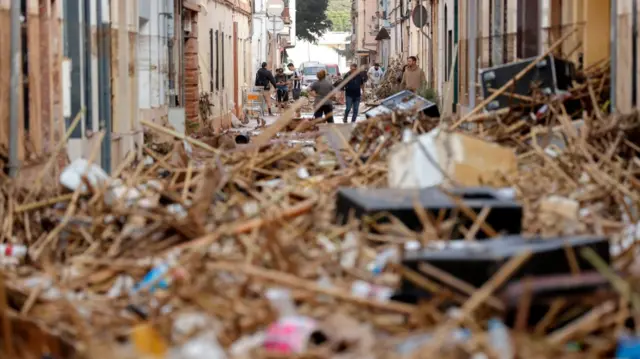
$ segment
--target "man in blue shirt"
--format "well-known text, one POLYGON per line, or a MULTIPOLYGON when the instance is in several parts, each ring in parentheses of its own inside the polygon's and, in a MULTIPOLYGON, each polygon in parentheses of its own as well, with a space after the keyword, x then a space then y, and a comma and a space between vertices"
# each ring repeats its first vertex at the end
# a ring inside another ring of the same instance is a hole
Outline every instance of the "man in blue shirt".
MULTIPOLYGON (((352 123, 356 122, 358 114, 359 106, 362 94, 364 87, 364 80, 363 76, 355 76, 345 85, 343 89, 345 92, 346 107, 343 122, 347 124, 347 119, 350 111, 353 109, 352 118, 352 123)), ((345 74, 345 79, 358 70, 358 66, 354 63, 355 64, 351 64, 349 73, 345 74)))

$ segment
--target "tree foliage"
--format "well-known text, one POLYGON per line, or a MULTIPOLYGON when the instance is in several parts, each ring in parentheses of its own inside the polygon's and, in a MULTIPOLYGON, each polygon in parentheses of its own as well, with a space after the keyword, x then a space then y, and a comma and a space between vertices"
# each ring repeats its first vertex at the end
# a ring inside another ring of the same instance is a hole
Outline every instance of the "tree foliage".
POLYGON ((327 31, 331 29, 333 23, 327 17, 326 13, 328 5, 328 0, 304 0, 296 3, 296 34, 298 39, 308 41, 314 43, 327 31))
POLYGON ((337 10, 328 10, 327 15, 328 19, 332 22, 331 30, 338 32, 347 32, 351 31, 351 15, 349 11, 337 10))

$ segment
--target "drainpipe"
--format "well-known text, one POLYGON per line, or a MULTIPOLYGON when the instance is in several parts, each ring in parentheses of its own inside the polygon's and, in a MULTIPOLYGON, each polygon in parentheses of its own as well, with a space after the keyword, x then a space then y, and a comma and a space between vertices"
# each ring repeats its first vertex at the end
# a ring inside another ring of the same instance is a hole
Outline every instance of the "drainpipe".
POLYGON ((167 31, 167 40, 168 58, 169 96, 169 107, 177 107, 176 100, 175 76, 174 51, 174 46, 176 29, 175 28, 175 5, 173 0, 168 0, 168 10, 170 14, 168 17, 171 21, 168 22, 167 31))
POLYGON ((617 34, 618 30, 617 15, 617 0, 611 0, 610 17, 611 24, 610 31, 610 56, 611 60, 610 71, 610 104, 611 112, 616 111, 617 104, 616 97, 616 92, 617 80, 616 76, 617 68, 617 34))
POLYGON ((636 107, 637 101, 637 65, 638 37, 638 31, 637 0, 633 0, 632 3, 632 67, 632 107, 636 107))
POLYGON ((19 166, 18 151, 18 128, 19 124, 18 111, 19 101, 18 101, 20 73, 20 1, 12 1, 11 4, 10 36, 11 56, 10 72, 11 72, 9 93, 10 91, 10 108, 9 163, 9 173, 11 177, 16 178, 19 166))
POLYGON ((98 56, 99 100, 100 129, 106 132, 102 142, 101 151, 101 164, 106 173, 111 173, 111 147, 112 143, 111 102, 110 48, 111 30, 111 23, 109 11, 111 7, 111 1, 108 1, 108 8, 103 10, 103 1, 99 0, 97 4, 98 34, 97 40, 98 44, 98 56), (108 16, 108 20, 103 20, 103 13, 108 16))
POLYGON ((476 0, 468 0, 468 9, 467 13, 468 19, 468 40, 469 72, 468 76, 469 86, 468 92, 469 96, 469 109, 472 110, 476 107, 476 68, 477 60, 476 49, 477 43, 476 39, 477 35, 477 19, 476 0))

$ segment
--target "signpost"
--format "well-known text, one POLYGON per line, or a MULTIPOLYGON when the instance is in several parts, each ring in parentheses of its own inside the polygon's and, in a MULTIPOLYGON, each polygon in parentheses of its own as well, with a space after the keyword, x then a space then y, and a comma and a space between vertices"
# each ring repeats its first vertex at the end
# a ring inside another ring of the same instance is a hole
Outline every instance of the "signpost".
POLYGON ((283 30, 284 24, 281 18, 282 13, 284 10, 284 2, 281 0, 267 0, 267 15, 270 21, 272 32, 273 40, 272 38, 273 60, 272 66, 275 69, 277 65, 277 32, 283 30), (278 28, 281 24, 282 27, 278 28))

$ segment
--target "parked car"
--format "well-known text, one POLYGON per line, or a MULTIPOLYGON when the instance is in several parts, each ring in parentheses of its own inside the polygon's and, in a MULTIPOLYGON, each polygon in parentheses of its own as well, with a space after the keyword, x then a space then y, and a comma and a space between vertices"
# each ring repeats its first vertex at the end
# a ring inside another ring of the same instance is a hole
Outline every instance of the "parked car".
POLYGON ((302 76, 302 80, 301 85, 302 90, 306 90, 311 84, 317 80, 316 74, 321 70, 327 71, 327 66, 321 63, 317 62, 305 62, 300 65, 299 70, 302 76))

